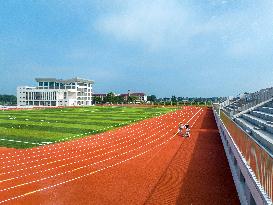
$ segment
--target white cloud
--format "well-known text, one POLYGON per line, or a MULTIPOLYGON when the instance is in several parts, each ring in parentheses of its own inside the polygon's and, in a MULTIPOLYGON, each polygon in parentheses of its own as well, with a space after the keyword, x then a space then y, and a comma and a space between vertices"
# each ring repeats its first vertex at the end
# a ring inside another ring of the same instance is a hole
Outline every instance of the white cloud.
MULTIPOLYGON (((190 42, 196 35, 200 36, 204 36, 206 40, 216 39, 218 43, 223 44, 220 47, 225 49, 225 53, 230 56, 239 57, 254 54, 266 47, 272 44, 273 25, 271 21, 273 18, 272 1, 266 0, 262 1, 257 5, 251 1, 245 2, 243 6, 234 1, 231 6, 227 1, 224 1, 225 6, 236 7, 219 12, 207 11, 204 9, 203 13, 199 13, 198 5, 182 4, 182 1, 170 0, 138 1, 133 0, 126 3, 119 2, 119 8, 110 14, 102 16, 98 20, 96 25, 99 31, 111 36, 120 41, 135 43, 142 45, 149 49, 163 49, 175 47, 179 47, 190 42)), ((220 4, 215 6, 221 6, 220 4)))
POLYGON ((170 0, 157 0, 155 1, 131 1, 126 5, 122 11, 109 15, 103 17, 98 21, 97 25, 100 30, 108 34, 114 35, 119 40, 125 40, 131 42, 143 43, 144 44, 151 48, 158 48, 174 41, 179 38, 184 39, 191 35, 189 31, 191 30, 189 22, 191 14, 190 10, 176 1, 170 0))

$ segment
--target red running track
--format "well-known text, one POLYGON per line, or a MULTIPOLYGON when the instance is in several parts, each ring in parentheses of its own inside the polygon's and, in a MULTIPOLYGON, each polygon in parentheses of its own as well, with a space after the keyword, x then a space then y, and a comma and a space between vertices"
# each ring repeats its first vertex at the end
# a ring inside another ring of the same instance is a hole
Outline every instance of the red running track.
POLYGON ((172 113, 167 114, 94 136, 67 142, 24 150, 0 153, 1 166, 0 171, 0 204, 109 204, 204 204, 204 202, 227 204, 239 204, 235 189, 216 127, 213 119, 211 110, 197 107, 186 107, 185 109, 172 113), (191 137, 185 139, 176 135, 178 122, 189 122, 193 127, 191 137))

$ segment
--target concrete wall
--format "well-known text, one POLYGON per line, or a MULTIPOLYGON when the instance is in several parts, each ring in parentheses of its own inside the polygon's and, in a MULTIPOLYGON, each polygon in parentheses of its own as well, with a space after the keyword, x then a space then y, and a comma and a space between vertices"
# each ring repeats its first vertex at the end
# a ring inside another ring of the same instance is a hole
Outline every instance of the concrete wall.
POLYGON ((254 173, 250 167, 248 166, 247 162, 244 157, 239 150, 237 146, 234 142, 230 134, 221 120, 218 114, 214 110, 214 114, 216 121, 221 137, 221 138, 225 151, 229 164, 236 187, 240 200, 241 204, 246 205, 253 205, 272 204, 271 198, 269 198, 256 178, 254 173))

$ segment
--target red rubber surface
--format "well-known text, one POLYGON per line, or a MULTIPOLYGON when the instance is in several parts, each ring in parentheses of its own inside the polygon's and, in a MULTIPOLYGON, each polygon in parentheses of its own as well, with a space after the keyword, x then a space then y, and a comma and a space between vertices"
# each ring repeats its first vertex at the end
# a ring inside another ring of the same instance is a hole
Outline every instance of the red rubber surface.
POLYGON ((16 150, 17 149, 12 148, 0 147, 0 154, 8 153, 16 150))
POLYGON ((204 108, 188 107, 174 113, 170 113, 105 133, 73 141, 24 150, 0 153, 1 166, 0 171, 0 204, 115 204, 207 204, 239 204, 235 189, 213 117, 212 111, 204 108), (189 122, 193 126, 191 138, 183 138, 175 134, 179 122, 189 122))

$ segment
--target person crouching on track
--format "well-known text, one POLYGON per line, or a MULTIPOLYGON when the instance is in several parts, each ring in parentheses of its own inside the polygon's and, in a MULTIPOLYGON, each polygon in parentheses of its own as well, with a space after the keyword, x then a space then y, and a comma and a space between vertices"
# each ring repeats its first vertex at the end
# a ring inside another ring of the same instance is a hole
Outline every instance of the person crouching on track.
POLYGON ((186 137, 190 137, 190 128, 189 124, 186 124, 185 126, 186 132, 184 136, 186 137))
POLYGON ((180 122, 178 126, 178 135, 184 136, 183 135, 183 124, 180 122))

